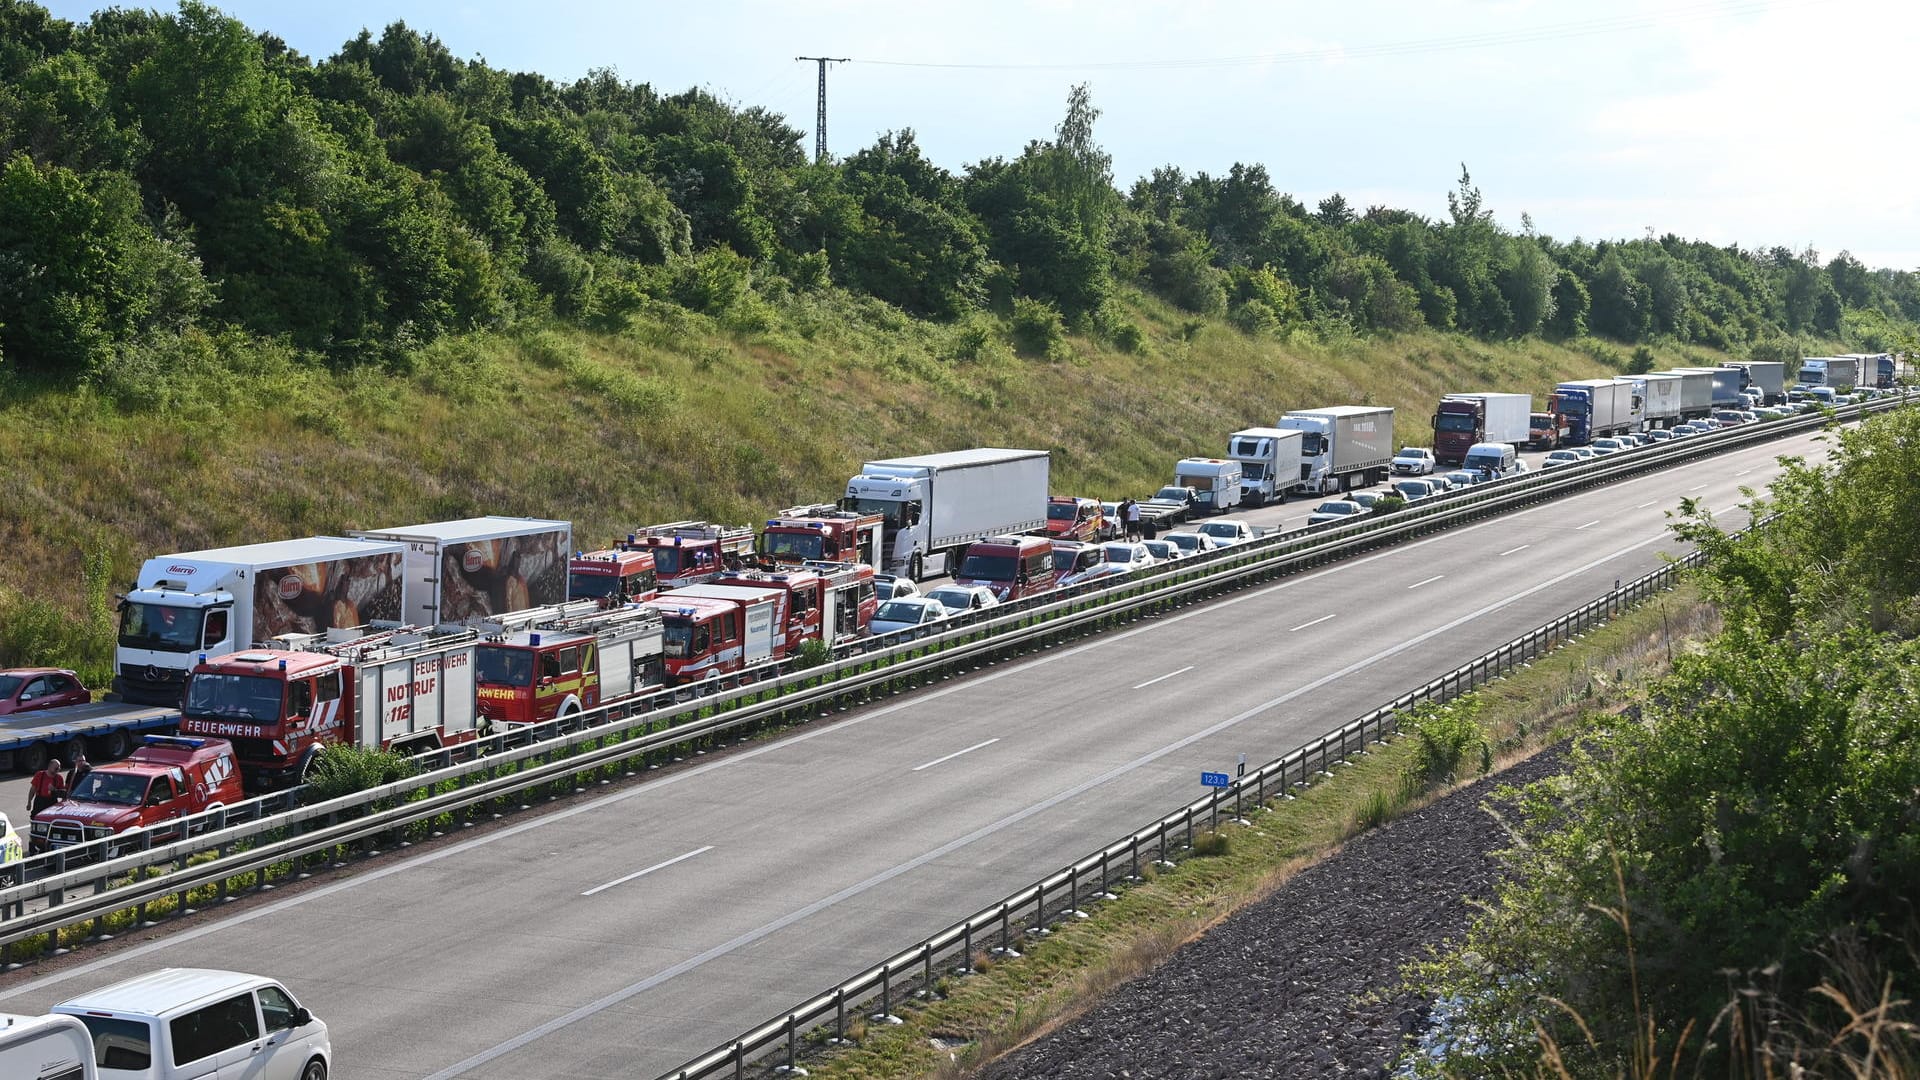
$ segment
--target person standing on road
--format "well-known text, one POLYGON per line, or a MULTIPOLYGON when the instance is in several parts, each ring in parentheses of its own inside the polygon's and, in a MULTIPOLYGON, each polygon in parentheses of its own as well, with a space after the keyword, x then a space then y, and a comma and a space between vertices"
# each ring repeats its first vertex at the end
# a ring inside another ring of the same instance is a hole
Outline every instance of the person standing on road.
POLYGON ((1140 531, 1141 513, 1138 505, 1133 499, 1128 499, 1124 509, 1127 535, 1127 539, 1132 540, 1137 538, 1140 531))
POLYGON ((30 802, 28 815, 29 819, 36 813, 60 801, 66 790, 66 785, 62 774, 63 764, 59 759, 51 759, 42 770, 34 774, 30 782, 30 802))
POLYGON ((74 766, 66 773, 65 783, 66 791, 70 793, 76 790, 81 780, 92 771, 92 767, 83 750, 76 750, 74 766))

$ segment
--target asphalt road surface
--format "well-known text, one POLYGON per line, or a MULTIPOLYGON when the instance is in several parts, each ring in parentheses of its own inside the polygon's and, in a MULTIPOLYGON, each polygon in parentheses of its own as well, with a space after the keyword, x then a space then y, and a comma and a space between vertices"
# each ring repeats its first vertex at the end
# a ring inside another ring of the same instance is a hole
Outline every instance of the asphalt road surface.
POLYGON ((31 1013, 90 988, 165 965, 231 967, 279 976, 332 1028, 338 1074, 359 1077, 624 1077, 656 1075, 1200 794, 1199 772, 1270 759, 1656 566, 1671 544, 1663 512, 1690 496, 1724 511, 1776 471, 1774 457, 1818 447, 1808 435, 1705 460, 1374 553, 979 674, 475 837, 189 922, 150 941, 120 943, 0 980, 0 1010, 31 1013))

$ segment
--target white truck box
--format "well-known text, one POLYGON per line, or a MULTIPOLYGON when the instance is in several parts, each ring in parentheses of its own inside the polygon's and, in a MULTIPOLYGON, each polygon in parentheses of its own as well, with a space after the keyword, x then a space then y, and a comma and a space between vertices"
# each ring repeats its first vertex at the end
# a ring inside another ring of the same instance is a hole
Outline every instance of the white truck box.
POLYGON ((1285 494, 1298 482, 1303 431, 1263 427, 1256 427, 1233 432, 1228 437, 1226 456, 1240 462, 1242 467, 1242 502, 1252 506, 1284 501, 1285 494))
POLYGON ((1643 400, 1643 418, 1650 427, 1668 427, 1678 422, 1681 412, 1681 401, 1683 377, 1677 374, 1657 373, 1649 373, 1633 377, 1643 400))
POLYGON ((843 507, 857 513, 880 513, 886 520, 886 571, 916 577, 936 575, 956 568, 967 544, 987 536, 1038 532, 1044 529, 1050 478, 1049 451, 996 448, 967 450, 867 462, 848 482, 843 507))
POLYGON ((1713 408, 1713 379, 1705 369, 1672 369, 1661 374, 1677 375, 1681 380, 1681 417, 1686 420, 1702 418, 1710 414, 1713 408))
POLYGON ((371 531, 354 531, 352 537, 406 544, 404 608, 400 621, 412 625, 433 626, 565 603, 567 596, 567 567, 572 548, 571 522, 529 518, 487 516, 371 531))
POLYGON ((128 702, 178 706, 186 674, 202 654, 214 656, 237 651, 288 633, 323 634, 329 629, 362 625, 377 620, 400 621, 404 595, 404 545, 342 536, 309 538, 181 553, 146 560, 133 589, 123 599, 113 687, 128 702))
POLYGON ((95 1050, 91 1032, 79 1018, 70 1015, 52 1014, 37 1016, 0 1013, 0 1076, 10 1080, 98 1080, 95 1050))
POLYGON ((1301 477, 1295 487, 1307 493, 1335 492, 1378 482, 1384 478, 1395 450, 1393 426, 1394 410, 1388 407, 1350 405, 1291 411, 1279 418, 1277 428, 1303 431, 1301 477))
POLYGON ((1705 372, 1711 380, 1712 392, 1713 408, 1731 408, 1740 406, 1742 402, 1741 393, 1743 373, 1736 369, 1716 367, 1717 368, 1682 368, 1672 369, 1678 372, 1705 372))

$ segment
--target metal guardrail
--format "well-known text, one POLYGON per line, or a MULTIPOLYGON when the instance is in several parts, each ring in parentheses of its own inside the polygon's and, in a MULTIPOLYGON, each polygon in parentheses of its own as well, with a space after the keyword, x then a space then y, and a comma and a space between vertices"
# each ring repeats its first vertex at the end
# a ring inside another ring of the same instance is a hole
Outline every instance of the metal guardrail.
POLYGON ((1577 634, 1607 621, 1627 606, 1670 587, 1679 573, 1705 560, 1697 550, 1477 658, 1210 793, 1126 835, 769 1020, 662 1076, 662 1080, 699 1080, 726 1075, 743 1077, 748 1065, 777 1054, 779 1070, 791 1073, 797 1064, 804 1034, 831 1023, 835 1040, 847 1039, 848 1017, 878 999, 877 1021, 893 1021, 893 1004, 909 993, 932 991, 937 975, 968 975, 982 946, 994 955, 1019 956, 1015 946, 1025 937, 1046 934, 1050 923, 1083 915, 1082 902, 1113 898, 1112 886, 1139 882, 1145 862, 1170 865, 1172 855, 1191 849, 1196 828, 1217 829, 1223 810, 1239 821, 1247 805, 1262 806, 1271 795, 1307 785, 1367 746, 1399 732, 1402 716, 1419 705, 1449 701, 1550 651, 1577 634))
MULTIPOLYGON (((1582 467, 1529 473, 1422 501, 1396 514, 1281 534, 1151 568, 1146 572, 1055 592, 944 621, 938 634, 912 641, 913 631, 838 646, 833 663, 803 670, 789 662, 754 673, 759 682, 687 703, 687 688, 673 689, 420 755, 428 771, 404 781, 313 806, 273 809, 242 804, 182 819, 186 838, 160 845, 139 834, 78 845, 22 863, 26 882, 0 890, 0 968, 13 961, 18 942, 83 923, 100 933, 102 916, 133 909, 144 924, 149 903, 173 895, 175 911, 186 912, 189 891, 212 885, 224 901, 229 879, 254 874, 252 889, 267 888, 270 867, 300 872, 299 862, 344 845, 407 839, 395 832, 448 816, 464 828, 483 807, 549 785, 571 786, 575 774, 635 760, 650 766, 679 748, 771 725, 792 723, 912 688, 934 678, 1065 640, 1433 531, 1718 452, 1823 426, 1829 417, 1813 414, 1717 432, 1589 462, 1582 467)), ((1843 418, 1899 403, 1884 399, 1840 411, 1843 418)))

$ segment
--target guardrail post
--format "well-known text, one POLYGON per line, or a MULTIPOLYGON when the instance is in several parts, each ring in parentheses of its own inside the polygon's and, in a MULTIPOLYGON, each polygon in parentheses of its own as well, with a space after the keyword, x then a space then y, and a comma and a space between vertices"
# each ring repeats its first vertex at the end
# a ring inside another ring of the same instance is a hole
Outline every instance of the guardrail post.
POLYGON ((934 996, 934 984, 932 967, 933 951, 931 939, 923 942, 923 997, 927 1000, 932 1000, 934 996))
POLYGON ((1035 888, 1036 894, 1033 928, 1031 932, 1034 936, 1047 936, 1050 932, 1046 924, 1045 909, 1046 884, 1044 878, 1037 883, 1035 888))
POLYGON ((744 1080, 744 1064, 745 1046, 744 1042, 736 1041, 733 1047, 733 1059, 735 1080, 744 1080))
POLYGON ((836 988, 835 995, 836 1023, 836 1034, 830 1041, 835 1045, 846 1043, 846 1024, 845 991, 844 986, 836 988))

